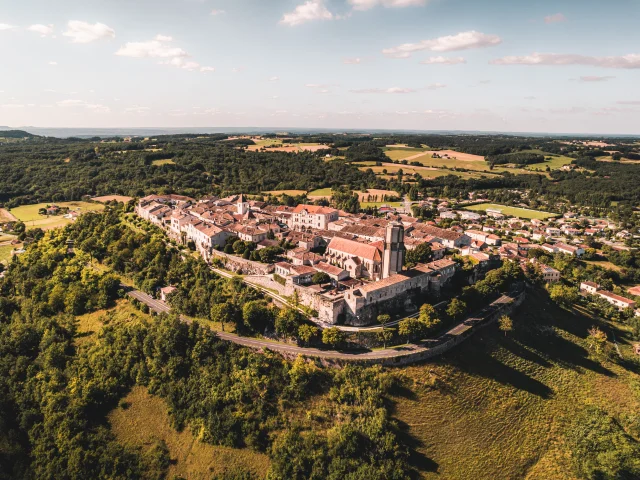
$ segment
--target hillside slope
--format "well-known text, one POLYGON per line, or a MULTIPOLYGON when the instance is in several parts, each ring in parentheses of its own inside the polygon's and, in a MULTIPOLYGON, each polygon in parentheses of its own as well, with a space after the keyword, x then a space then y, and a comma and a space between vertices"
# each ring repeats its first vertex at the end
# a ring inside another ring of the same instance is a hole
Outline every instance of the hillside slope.
MULTIPOLYGON (((640 395, 633 389, 639 377, 634 371, 638 366, 627 343, 620 348, 627 361, 614 363, 590 356, 585 339, 595 320, 563 310, 548 300, 543 292, 531 293, 514 317, 515 330, 506 337, 494 327, 490 327, 437 362, 407 368, 403 372, 410 381, 406 394, 396 397, 395 416, 407 435, 407 439, 416 449, 413 462, 425 478, 470 479, 488 478, 565 479, 577 478, 573 473, 571 453, 566 437, 575 427, 571 422, 590 406, 600 407, 615 418, 628 431, 638 433, 636 414, 640 409, 640 395)), ((609 324, 603 327, 611 341, 614 332, 619 341, 627 335, 609 324)))

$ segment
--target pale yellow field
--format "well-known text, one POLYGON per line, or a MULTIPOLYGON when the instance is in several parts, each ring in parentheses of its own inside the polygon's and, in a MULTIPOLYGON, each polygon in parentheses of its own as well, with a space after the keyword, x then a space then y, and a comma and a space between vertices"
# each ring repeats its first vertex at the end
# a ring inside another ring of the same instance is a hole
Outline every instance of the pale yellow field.
POLYGON ((126 203, 132 200, 133 198, 131 197, 119 195, 106 195, 108 196, 94 197, 93 196, 92 200, 97 202, 104 203, 111 201, 115 201, 123 203, 126 203))
POLYGON ((268 456, 246 449, 236 449, 205 444, 197 439, 187 427, 181 433, 171 427, 167 405, 161 398, 151 395, 142 387, 134 387, 122 402, 127 408, 117 407, 108 416, 112 431, 120 443, 133 447, 140 447, 144 450, 151 448, 156 442, 165 441, 173 462, 169 469, 168 478, 206 479, 239 469, 251 471, 258 478, 265 478, 269 465, 268 456))

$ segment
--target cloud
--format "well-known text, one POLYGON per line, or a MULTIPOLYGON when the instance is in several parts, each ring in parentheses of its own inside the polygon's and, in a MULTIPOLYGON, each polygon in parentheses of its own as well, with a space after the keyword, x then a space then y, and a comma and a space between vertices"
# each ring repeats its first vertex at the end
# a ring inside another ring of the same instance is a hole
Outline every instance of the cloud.
POLYGON ((280 77, 276 76, 273 76, 269 78, 270 83, 271 82, 274 82, 280 80, 280 77))
POLYGON ((55 61, 50 61, 49 60, 48 65, 52 66, 56 66, 59 64, 55 61))
POLYGON ((380 88, 358 89, 350 90, 351 93, 364 94, 402 94, 415 93, 416 91, 412 89, 406 88, 394 87, 384 89, 380 88))
POLYGON ((81 100, 73 99, 68 99, 62 101, 56 102, 56 106, 67 108, 83 108, 91 111, 97 113, 110 113, 110 107, 100 104, 92 104, 81 100))
POLYGON ((407 43, 395 47, 384 49, 382 53, 393 58, 408 58, 415 52, 425 50, 440 52, 444 52, 489 47, 500 44, 502 40, 499 36, 485 34, 474 30, 459 33, 454 35, 440 37, 428 40, 423 40, 418 43, 407 43))
POLYGON ((379 6, 390 8, 398 8, 419 6, 423 6, 427 4, 428 0, 349 0, 349 4, 353 6, 354 10, 367 10, 379 6))
POLYGON ((568 107, 570 108, 565 108, 549 109, 549 113, 554 114, 581 114, 586 112, 586 109, 583 107, 568 107))
POLYGON ((544 17, 544 20, 546 24, 551 24, 555 23, 564 22, 566 21, 566 17, 561 13, 558 13, 544 17))
POLYGON ((620 101, 615 102, 620 105, 640 105, 640 100, 622 100, 620 101))
POLYGON ((172 41, 172 37, 157 35, 153 40, 142 42, 128 42, 116 52, 116 55, 137 58, 171 58, 171 59, 187 57, 189 56, 187 52, 179 47, 174 47, 168 43, 172 41))
POLYGON ((353 65, 362 63, 363 60, 362 59, 358 57, 353 57, 355 58, 346 58, 343 60, 343 64, 346 64, 353 65))
POLYGON ((420 62, 421 64, 432 65, 430 64, 448 65, 465 64, 466 60, 462 57, 449 57, 438 56, 434 57, 430 57, 427 59, 420 62))
POLYGON ((523 98, 526 100, 535 100, 538 98, 534 96, 527 96, 523 98))
POLYGON ((68 30, 63 33, 63 35, 72 38, 73 43, 88 43, 105 38, 115 38, 115 31, 111 28, 104 24, 100 23, 91 24, 83 21, 68 21, 68 30))
POLYGON ((640 54, 631 54, 620 56, 597 57, 575 54, 535 53, 525 56, 508 56, 493 60, 489 63, 496 65, 540 65, 555 66, 578 65, 585 65, 606 68, 631 69, 636 69, 640 68, 640 54))
POLYGON ((134 58, 148 58, 161 59, 160 64, 172 66, 190 71, 211 72, 215 71, 214 67, 206 66, 202 66, 197 62, 189 59, 191 55, 182 48, 172 45, 173 37, 159 34, 151 40, 143 42, 128 42, 115 53, 116 55, 134 58))
POLYGON ((134 105, 133 106, 126 108, 125 108, 124 112, 127 113, 134 113, 142 115, 149 113, 151 109, 150 107, 134 105))
POLYGON ((9 24, 1 23, 0 24, 0 31, 17 29, 18 27, 9 24))
POLYGON ((52 24, 47 25, 39 24, 35 24, 28 27, 27 30, 33 32, 37 33, 41 35, 41 37, 46 37, 53 34, 54 30, 54 25, 52 24))
POLYGON ((309 0, 302 5, 298 5, 293 12, 287 13, 284 14, 280 22, 282 24, 290 26, 296 26, 310 21, 323 20, 330 20, 334 19, 334 15, 328 10, 324 4, 323 0, 309 0))
POLYGON ((225 14, 226 12, 225 10, 213 9, 210 14, 213 16, 216 16, 225 14))
POLYGON ((601 82, 616 78, 615 76, 582 76, 578 79, 582 82, 601 82))
POLYGON ((430 90, 434 90, 442 88, 444 88, 448 85, 440 83, 435 83, 427 86, 426 89, 430 90))

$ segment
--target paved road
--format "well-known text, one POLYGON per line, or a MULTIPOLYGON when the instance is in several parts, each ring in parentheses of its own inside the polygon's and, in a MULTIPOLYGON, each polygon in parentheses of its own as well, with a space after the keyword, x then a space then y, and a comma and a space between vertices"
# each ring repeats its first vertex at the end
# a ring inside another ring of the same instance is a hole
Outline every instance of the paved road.
MULTIPOLYGON (((266 349, 286 354, 301 355, 326 359, 349 361, 382 361, 426 352, 431 349, 454 337, 465 333, 488 316, 512 301, 512 297, 505 295, 484 309, 482 317, 470 317, 436 339, 429 340, 421 344, 410 344, 399 348, 359 352, 355 351, 346 352, 333 350, 325 350, 314 348, 307 348, 278 342, 239 336, 234 334, 223 332, 217 332, 217 336, 224 340, 255 349, 266 349)), ((136 290, 128 290, 127 295, 149 306, 150 309, 158 313, 169 313, 171 309, 167 304, 150 296, 143 292, 136 290)), ((189 320, 181 316, 181 320, 189 323, 189 320)))
POLYGON ((155 299, 149 295, 141 291, 137 290, 128 290, 127 295, 145 304, 152 310, 157 313, 169 313, 171 309, 168 305, 160 300, 155 299))

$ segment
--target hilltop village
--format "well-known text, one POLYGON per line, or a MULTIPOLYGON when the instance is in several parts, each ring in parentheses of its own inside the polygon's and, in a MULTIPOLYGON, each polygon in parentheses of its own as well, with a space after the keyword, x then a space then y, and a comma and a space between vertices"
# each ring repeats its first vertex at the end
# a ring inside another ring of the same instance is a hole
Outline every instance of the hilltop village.
MULTIPOLYGON (((139 200, 135 209, 137 215, 164 230, 173 241, 193 247, 209 263, 259 279, 264 285, 309 307, 320 324, 363 326, 372 324, 381 312, 413 312, 417 310, 416 300, 427 295, 436 300, 457 272, 464 268, 464 282, 471 285, 506 259, 517 261, 525 268, 535 268, 547 284, 561 281, 561 272, 528 256, 529 249, 540 249, 548 253, 582 257, 589 248, 585 242, 588 237, 612 237, 611 248, 627 249, 621 241, 629 234, 610 221, 566 213, 560 218, 524 220, 508 216, 495 208, 482 213, 462 209, 454 210, 447 201, 430 198, 415 203, 418 207, 438 210, 436 221, 423 221, 396 208, 381 208, 377 215, 352 214, 326 206, 301 204, 295 207, 273 205, 239 195, 224 198, 206 197, 199 200, 179 195, 150 195, 139 200), (427 253, 417 262, 409 262, 407 253, 416 250, 427 253), (442 228, 439 224, 451 223, 452 218, 456 220, 454 227, 442 228)), ((621 310, 636 309, 633 300, 600 288, 594 282, 586 282, 579 287, 582 294, 595 295, 621 310)))

